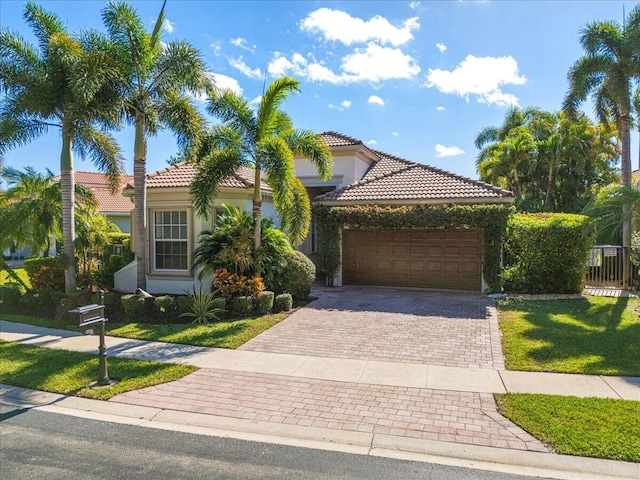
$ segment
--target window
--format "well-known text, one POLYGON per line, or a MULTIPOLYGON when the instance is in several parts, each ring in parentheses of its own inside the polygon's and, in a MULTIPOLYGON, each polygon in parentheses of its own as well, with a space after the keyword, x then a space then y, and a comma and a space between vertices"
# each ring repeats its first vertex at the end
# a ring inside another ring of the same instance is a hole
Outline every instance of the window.
POLYGON ((160 270, 188 270, 187 223, 187 211, 183 210, 179 211, 154 211, 154 225, 155 269, 160 270))

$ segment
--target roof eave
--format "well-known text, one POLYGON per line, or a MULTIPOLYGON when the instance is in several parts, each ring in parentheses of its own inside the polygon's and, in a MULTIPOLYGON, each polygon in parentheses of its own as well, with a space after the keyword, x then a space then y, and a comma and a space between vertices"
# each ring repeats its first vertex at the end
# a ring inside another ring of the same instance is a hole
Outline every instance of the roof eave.
POLYGON ((465 198, 425 199, 387 200, 317 200, 312 203, 318 205, 332 206, 369 205, 422 205, 455 204, 512 204, 516 200, 512 197, 502 196, 498 198, 481 197, 465 198))

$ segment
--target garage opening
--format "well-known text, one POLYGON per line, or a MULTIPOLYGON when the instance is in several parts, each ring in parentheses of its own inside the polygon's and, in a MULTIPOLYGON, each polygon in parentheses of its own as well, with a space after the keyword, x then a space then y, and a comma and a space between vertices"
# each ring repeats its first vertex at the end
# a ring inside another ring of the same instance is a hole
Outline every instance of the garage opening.
POLYGON ((482 278, 482 256, 481 231, 473 229, 430 230, 397 230, 389 231, 344 229, 342 239, 343 284, 350 284, 467 290, 480 291, 482 278))

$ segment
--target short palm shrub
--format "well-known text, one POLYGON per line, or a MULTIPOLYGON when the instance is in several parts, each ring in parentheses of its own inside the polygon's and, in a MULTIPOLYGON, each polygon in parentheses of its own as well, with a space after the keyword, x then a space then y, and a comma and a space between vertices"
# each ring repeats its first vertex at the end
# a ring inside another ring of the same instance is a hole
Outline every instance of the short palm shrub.
POLYGON ((257 298, 253 299, 254 309, 255 313, 259 315, 264 315, 268 313, 272 309, 274 302, 274 292, 268 291, 262 291, 257 298))
POLYGON ((280 294, 275 296, 272 311, 273 313, 277 313, 285 311, 289 311, 293 305, 293 300, 291 294, 287 293, 283 293, 285 294, 280 294))
POLYGON ((219 308, 220 303, 215 301, 217 300, 212 293, 203 292, 202 289, 196 292, 194 287, 192 292, 188 294, 191 301, 190 310, 179 315, 180 318, 191 318, 193 323, 198 323, 205 324, 211 321, 217 321, 220 319, 220 315, 224 313, 224 308, 219 308))

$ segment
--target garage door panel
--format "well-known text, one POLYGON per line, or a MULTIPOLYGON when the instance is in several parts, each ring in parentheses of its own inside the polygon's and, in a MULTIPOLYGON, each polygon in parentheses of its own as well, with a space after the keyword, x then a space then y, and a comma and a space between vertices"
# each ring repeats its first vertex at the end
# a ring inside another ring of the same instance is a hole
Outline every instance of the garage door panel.
POLYGON ((344 230, 343 235, 343 279, 346 284, 383 285, 428 288, 441 288, 479 290, 481 281, 481 241, 480 232, 476 230, 410 230, 388 231, 364 230, 344 230))

